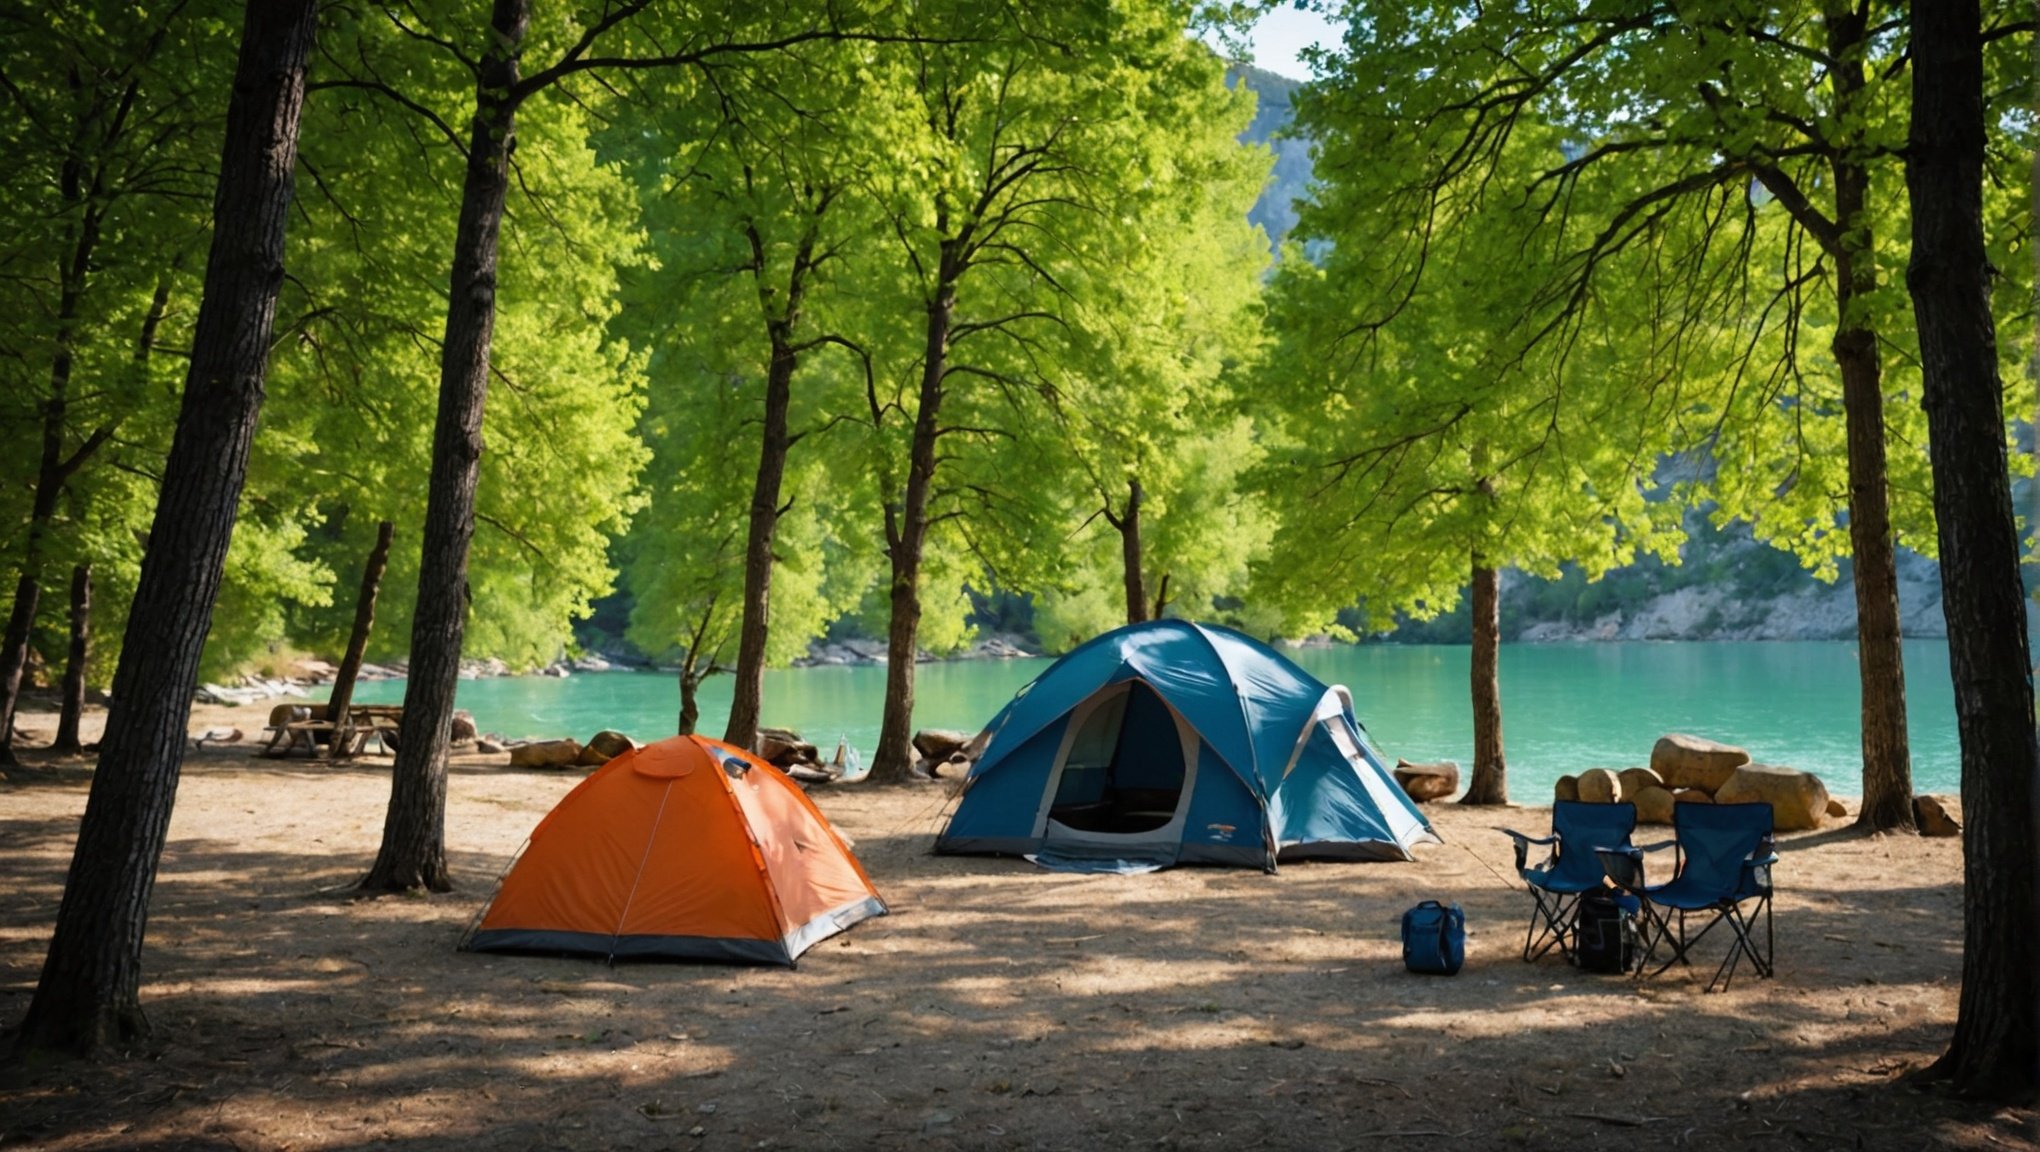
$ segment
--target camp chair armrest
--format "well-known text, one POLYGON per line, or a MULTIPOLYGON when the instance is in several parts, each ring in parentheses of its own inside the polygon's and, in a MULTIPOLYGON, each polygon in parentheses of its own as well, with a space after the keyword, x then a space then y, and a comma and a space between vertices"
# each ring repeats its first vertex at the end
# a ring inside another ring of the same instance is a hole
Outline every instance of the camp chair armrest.
POLYGON ((1754 855, 1744 863, 1743 868, 1746 886, 1759 893, 1767 892, 1772 888, 1771 869, 1779 860, 1779 856, 1774 852, 1765 851, 1769 841, 1757 849, 1763 855, 1754 855))
POLYGON ((1634 846, 1638 852, 1654 852, 1669 848, 1674 848, 1678 846, 1678 841, 1674 839, 1634 846))
POLYGON ((1645 886, 1644 848, 1635 846, 1603 847, 1598 846, 1594 849, 1608 877, 1619 887, 1628 891, 1638 891, 1645 886))
POLYGON ((1534 844, 1552 846, 1553 851, 1547 854, 1547 859, 1556 855, 1555 848, 1559 841, 1559 836, 1534 837, 1506 828, 1495 828, 1510 837, 1513 843, 1516 869, 1521 872, 1526 869, 1529 846, 1534 844))

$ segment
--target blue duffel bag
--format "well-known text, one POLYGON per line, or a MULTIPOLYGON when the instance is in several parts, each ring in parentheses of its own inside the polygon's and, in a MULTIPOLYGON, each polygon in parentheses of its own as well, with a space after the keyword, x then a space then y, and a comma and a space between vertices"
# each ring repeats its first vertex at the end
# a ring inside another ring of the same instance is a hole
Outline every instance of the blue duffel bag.
POLYGON ((1428 899, 1403 913, 1401 927, 1404 961, 1409 971, 1427 974, 1455 975, 1463 967, 1465 946, 1464 913, 1457 904, 1448 906, 1428 899))

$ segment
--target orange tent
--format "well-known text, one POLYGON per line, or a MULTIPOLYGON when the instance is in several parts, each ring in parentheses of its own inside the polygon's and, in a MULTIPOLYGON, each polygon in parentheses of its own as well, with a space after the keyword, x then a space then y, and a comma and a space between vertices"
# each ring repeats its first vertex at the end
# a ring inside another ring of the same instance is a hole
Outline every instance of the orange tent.
POLYGON ((675 737, 617 756, 568 793, 539 824, 463 948, 467 950, 588 954, 610 958, 671 958, 792 965, 805 949, 887 909, 847 845, 798 786, 773 766, 733 746, 699 737, 675 737))

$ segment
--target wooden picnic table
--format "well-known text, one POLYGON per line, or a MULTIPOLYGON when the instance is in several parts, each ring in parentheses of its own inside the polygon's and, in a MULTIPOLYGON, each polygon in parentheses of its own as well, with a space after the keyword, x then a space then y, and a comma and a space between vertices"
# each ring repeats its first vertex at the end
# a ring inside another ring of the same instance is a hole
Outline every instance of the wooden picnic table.
POLYGON ((343 759, 362 754, 372 736, 384 750, 393 750, 403 711, 401 705, 357 705, 349 707, 344 725, 324 717, 324 706, 308 705, 293 708, 291 718, 271 727, 272 736, 258 755, 269 758, 284 758, 301 746, 308 754, 317 755, 320 743, 325 743, 334 759, 343 759))

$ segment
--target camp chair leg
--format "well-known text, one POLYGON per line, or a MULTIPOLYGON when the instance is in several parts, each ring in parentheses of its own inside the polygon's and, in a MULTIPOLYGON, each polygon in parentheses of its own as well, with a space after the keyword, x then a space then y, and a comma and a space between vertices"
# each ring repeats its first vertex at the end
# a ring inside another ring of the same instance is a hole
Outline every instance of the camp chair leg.
MULTIPOLYGON (((1728 919, 1738 932, 1738 943, 1731 951, 1731 958, 1739 953, 1742 943, 1739 921, 1730 914, 1735 909, 1716 915, 1691 936, 1687 936, 1684 908, 1661 913, 1646 900, 1643 905, 1655 935, 1649 936, 1643 960, 1639 965, 1637 975, 1639 979, 1660 974, 1676 963, 1691 966, 1690 952, 1724 919, 1728 919), (1648 967, 1660 944, 1669 944, 1672 953, 1654 969, 1648 967)), ((1721 980, 1722 973, 1718 969, 1714 980, 1721 980)), ((1709 989, 1713 988, 1715 982, 1710 980, 1709 989)))
POLYGON ((1709 992, 1719 991, 1727 992, 1736 967, 1745 950, 1739 931, 1735 941, 1731 946, 1727 955, 1704 991, 1709 992))
POLYGON ((1561 950, 1561 954, 1570 960, 1572 951, 1565 925, 1573 903, 1562 894, 1545 892, 1533 887, 1531 890, 1534 902, 1522 955, 1523 960, 1527 962, 1541 958, 1555 946, 1561 950))
POLYGON ((1634 975, 1639 980, 1661 973, 1682 957, 1683 950, 1673 938, 1671 913, 1663 911, 1646 899, 1639 906, 1644 925, 1641 930, 1641 953, 1634 975), (1668 943, 1672 944, 1672 954, 1654 970, 1650 965, 1660 946, 1668 943))
POLYGON ((1775 941, 1772 932, 1772 918, 1770 900, 1766 897, 1763 901, 1766 935, 1766 948, 1760 953, 1755 946, 1755 926, 1753 919, 1744 915, 1739 905, 1732 905, 1722 916, 1730 922, 1735 939, 1728 957, 1708 987, 1709 991, 1728 989, 1740 958, 1746 956, 1750 959, 1754 970, 1760 978, 1771 978, 1775 975, 1774 958, 1775 941))

